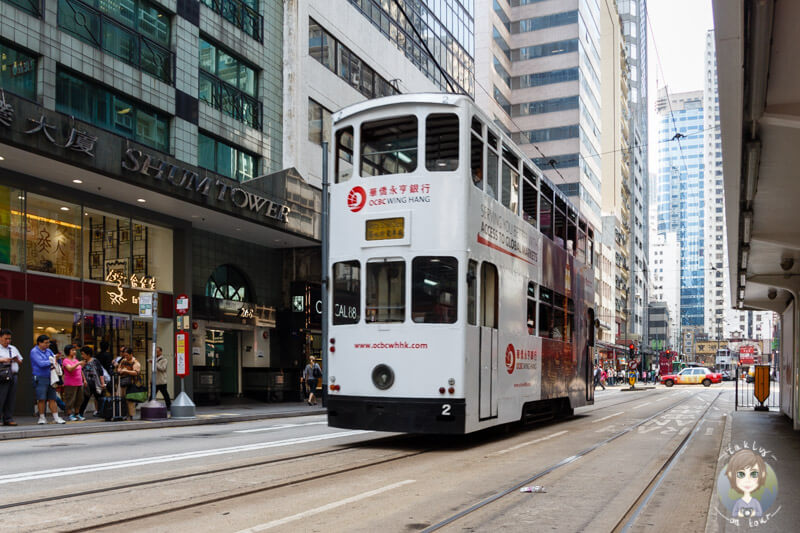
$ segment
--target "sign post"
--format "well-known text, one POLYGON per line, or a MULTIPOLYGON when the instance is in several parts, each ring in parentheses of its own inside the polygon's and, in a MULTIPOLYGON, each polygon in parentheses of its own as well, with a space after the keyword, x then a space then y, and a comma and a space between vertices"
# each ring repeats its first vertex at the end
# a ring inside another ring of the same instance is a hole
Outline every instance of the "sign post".
POLYGON ((181 378, 181 391, 171 405, 171 414, 173 419, 180 419, 195 418, 196 413, 195 405, 185 392, 185 384, 184 380, 190 371, 189 348, 190 343, 188 330, 191 323, 189 315, 190 301, 188 295, 182 294, 176 298, 175 306, 177 331, 175 337, 175 375, 181 378))
POLYGON ((151 358, 152 358, 150 380, 151 388, 151 396, 149 401, 142 404, 140 411, 142 420, 158 420, 167 418, 167 411, 164 403, 156 400, 157 370, 156 352, 157 344, 157 323, 158 293, 140 293, 139 298, 139 317, 143 318, 152 317, 152 335, 151 358))

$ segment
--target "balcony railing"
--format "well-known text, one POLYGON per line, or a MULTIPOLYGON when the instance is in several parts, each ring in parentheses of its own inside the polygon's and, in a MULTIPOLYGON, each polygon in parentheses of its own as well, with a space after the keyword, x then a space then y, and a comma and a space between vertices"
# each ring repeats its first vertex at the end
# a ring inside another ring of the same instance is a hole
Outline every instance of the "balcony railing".
POLYGON ((207 72, 200 70, 200 84, 199 99, 207 103, 225 114, 245 123, 256 129, 261 129, 262 117, 262 104, 258 100, 207 72))
POLYGON ((240 0, 201 0, 201 3, 205 5, 258 41, 263 43, 263 17, 255 10, 240 0))

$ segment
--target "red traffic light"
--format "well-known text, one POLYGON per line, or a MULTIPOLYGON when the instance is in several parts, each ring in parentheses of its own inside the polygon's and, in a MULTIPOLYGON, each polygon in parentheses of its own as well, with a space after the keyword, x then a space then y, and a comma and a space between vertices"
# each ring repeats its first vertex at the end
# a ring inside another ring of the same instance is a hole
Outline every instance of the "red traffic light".
POLYGON ((635 345, 634 344, 630 344, 629 347, 630 350, 634 350, 635 349, 635 345))

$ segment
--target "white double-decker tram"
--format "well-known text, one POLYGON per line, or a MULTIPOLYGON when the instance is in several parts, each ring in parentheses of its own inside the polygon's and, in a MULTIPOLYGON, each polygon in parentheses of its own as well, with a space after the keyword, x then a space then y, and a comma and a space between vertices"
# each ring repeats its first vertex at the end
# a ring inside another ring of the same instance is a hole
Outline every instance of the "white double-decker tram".
POLYGON ((334 114, 333 182, 331 186, 330 265, 331 293, 328 368, 328 423, 335 427, 421 433, 466 433, 501 424, 564 413, 593 402, 590 347, 594 342, 593 231, 577 211, 504 134, 467 97, 441 94, 411 94, 376 99, 348 107, 334 114))

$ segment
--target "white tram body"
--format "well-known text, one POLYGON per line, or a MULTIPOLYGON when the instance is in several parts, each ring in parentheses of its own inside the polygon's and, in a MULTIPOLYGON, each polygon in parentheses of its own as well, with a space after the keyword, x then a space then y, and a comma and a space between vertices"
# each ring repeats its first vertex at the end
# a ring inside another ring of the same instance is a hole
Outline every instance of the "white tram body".
POLYGON ((594 326, 593 231, 566 199, 468 97, 442 94, 413 94, 374 99, 335 112, 330 195, 330 292, 328 372, 328 421, 330 426, 416 433, 466 433, 593 403, 591 356, 594 326))

